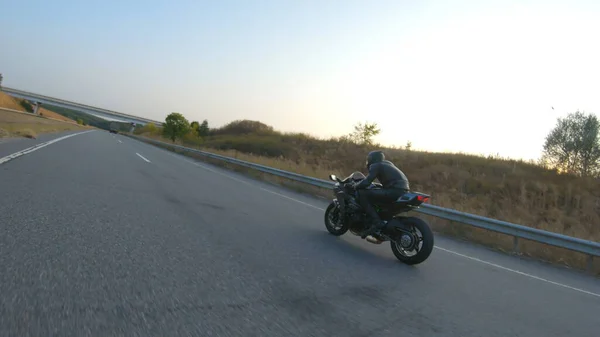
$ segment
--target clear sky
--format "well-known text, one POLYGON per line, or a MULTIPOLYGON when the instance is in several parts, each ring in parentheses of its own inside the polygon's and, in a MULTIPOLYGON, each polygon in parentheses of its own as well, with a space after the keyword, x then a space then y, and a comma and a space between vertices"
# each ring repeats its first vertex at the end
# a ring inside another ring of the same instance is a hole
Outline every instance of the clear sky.
POLYGON ((539 157, 546 134, 555 124, 557 118, 577 109, 600 114, 600 1, 503 0, 375 1, 330 0, 212 1, 189 0, 169 1, 95 1, 1 0, 0 69, 6 86, 160 120, 172 111, 182 112, 190 121, 208 119, 210 126, 219 126, 235 119, 257 119, 284 131, 300 131, 323 137, 346 134, 359 120, 377 122, 383 131, 377 140, 385 144, 403 145, 410 140, 416 149, 492 154, 526 159, 539 157))

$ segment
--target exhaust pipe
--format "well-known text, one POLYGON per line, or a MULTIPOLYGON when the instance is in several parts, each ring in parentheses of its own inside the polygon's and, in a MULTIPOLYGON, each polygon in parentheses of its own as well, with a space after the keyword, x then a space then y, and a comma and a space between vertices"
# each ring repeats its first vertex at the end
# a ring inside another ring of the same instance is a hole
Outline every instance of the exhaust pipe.
POLYGON ((366 238, 367 241, 374 244, 380 244, 384 241, 381 241, 374 237, 370 235, 369 234, 366 238))

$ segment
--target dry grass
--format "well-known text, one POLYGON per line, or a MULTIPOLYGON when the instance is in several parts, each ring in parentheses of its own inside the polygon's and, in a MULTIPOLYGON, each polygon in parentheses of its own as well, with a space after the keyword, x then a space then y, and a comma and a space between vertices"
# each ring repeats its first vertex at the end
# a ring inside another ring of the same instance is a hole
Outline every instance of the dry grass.
POLYGON ((40 116, 36 116, 32 114, 28 114, 22 103, 22 99, 15 98, 4 93, 0 92, 0 108, 4 108, 23 112, 26 114, 0 110, 0 138, 7 137, 20 137, 35 138, 40 134, 62 132, 90 128, 78 125, 75 121, 56 113, 41 107, 39 110, 40 116))
POLYGON ((8 95, 2 92, 0 92, 0 107, 24 112, 26 111, 24 107, 20 104, 21 100, 8 95))
POLYGON ((21 128, 16 131, 12 132, 16 135, 22 137, 35 139, 37 136, 36 132, 31 129, 27 128, 21 128))
MULTIPOLYGON (((0 93, 0 108, 4 108, 23 112, 27 112, 25 108, 20 104, 25 100, 16 98, 1 92, 0 93)), ((40 116, 52 119, 68 122, 76 123, 76 121, 64 116, 44 108, 45 107, 41 106, 38 111, 40 116)))
POLYGON ((6 138, 10 136, 9 132, 1 128, 0 129, 0 138, 6 138))
POLYGON ((90 128, 66 122, 48 119, 32 115, 18 113, 0 110, 0 135, 6 137, 10 137, 14 136, 19 137, 25 137, 34 138, 41 134, 52 133, 76 130, 80 130, 90 128))
MULTIPOLYGON (((413 190, 425 192, 432 195, 432 204, 576 237, 600 242, 600 184, 598 180, 561 175, 533 164, 517 161, 457 154, 420 152, 386 148, 386 155, 408 175, 413 190)), ((286 135, 277 134, 264 136, 250 135, 237 136, 234 141, 225 137, 213 137, 201 144, 186 137, 187 141, 177 143, 219 154, 323 179, 332 173, 342 176, 357 170, 364 171, 365 154, 371 149, 333 140, 318 140, 302 135, 286 135), (252 148, 251 144, 258 144, 257 148, 265 144, 280 144, 281 151, 294 150, 278 157, 268 157, 232 150, 219 150, 223 143, 230 146, 236 142, 244 143, 244 149, 252 148)), ((507 252, 512 251, 513 241, 512 237, 438 219, 425 216, 439 232, 490 246, 507 252)), ((587 258, 581 254, 532 242, 520 240, 519 253, 579 268, 586 268, 587 258)), ((143 136, 169 142, 157 133, 145 132, 143 136)), ((330 192, 312 189, 312 193, 330 197, 330 192)), ((298 190, 307 188, 287 182, 298 190)), ((596 272, 600 272, 600 267, 597 260, 594 266, 596 272)), ((281 179, 270 177, 268 179, 282 183, 281 179)), ((265 179, 265 175, 253 173, 265 179)))
POLYGON ((46 109, 42 107, 40 107, 39 111, 40 115, 44 117, 53 119, 72 123, 76 123, 76 121, 49 110, 46 109))

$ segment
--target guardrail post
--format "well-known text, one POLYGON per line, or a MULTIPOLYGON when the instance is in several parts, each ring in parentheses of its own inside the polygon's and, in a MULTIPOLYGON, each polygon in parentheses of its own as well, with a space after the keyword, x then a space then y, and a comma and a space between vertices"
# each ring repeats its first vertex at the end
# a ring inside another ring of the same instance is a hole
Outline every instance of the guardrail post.
POLYGON ((592 255, 588 255, 587 258, 587 266, 586 268, 587 272, 592 272, 593 264, 593 260, 594 256, 592 255))
POLYGON ((519 252, 519 238, 517 236, 513 236, 513 252, 518 254, 519 252))

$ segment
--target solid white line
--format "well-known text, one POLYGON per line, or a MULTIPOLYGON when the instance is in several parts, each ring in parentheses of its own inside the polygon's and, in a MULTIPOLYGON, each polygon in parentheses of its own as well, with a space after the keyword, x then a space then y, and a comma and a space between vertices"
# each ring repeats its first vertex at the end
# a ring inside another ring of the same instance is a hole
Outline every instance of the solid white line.
POLYGON ((296 202, 321 211, 325 211, 325 209, 319 207, 293 198, 276 192, 260 187, 260 189, 267 192, 296 202))
MULTIPOLYGON (((533 275, 509 268, 503 266, 466 255, 457 252, 435 245, 434 248, 464 258, 491 266, 499 269, 517 274, 547 283, 597 297, 600 297, 600 294, 588 291, 552 281, 533 275)), ((180 159, 209 171, 210 171, 242 183, 252 186, 257 187, 261 190, 277 195, 284 198, 324 212, 325 209, 310 204, 285 195, 257 186, 246 181, 244 181, 224 173, 217 171, 205 166, 181 157, 171 153, 169 154, 180 159)))
POLYGON ((138 153, 135 154, 145 161, 149 163, 150 163, 150 161, 138 153))
MULTIPOLYGON (((221 172, 212 169, 203 165, 175 155, 170 153, 168 154, 181 159, 189 163, 204 169, 211 172, 221 175, 228 178, 245 184, 256 188, 256 185, 250 183, 221 172)), ((325 211, 324 209, 313 205, 290 197, 270 190, 260 187, 258 187, 262 190, 269 193, 300 203, 307 206, 321 211, 325 211)))
POLYGON ((489 262, 476 258, 449 250, 435 245, 435 248, 446 252, 452 254, 474 261, 481 263, 501 269, 507 271, 514 273, 534 279, 551 284, 569 289, 590 295, 600 297, 600 294, 584 290, 549 280, 533 275, 516 270, 505 267, 494 263, 489 262))
POLYGON ((30 153, 57 142, 71 137, 95 131, 96 130, 90 130, 83 132, 72 134, 61 137, 45 142, 36 145, 29 148, 25 149, 4 157, 0 158, 0 164, 2 164, 19 157, 30 153))
MULTIPOLYGON (((189 160, 185 158, 174 154, 170 152, 167 152, 167 154, 176 158, 180 159, 189 163, 196 166, 206 170, 223 176, 241 183, 254 187, 254 185, 248 182, 234 177, 221 172, 217 171, 193 161, 189 160)), ((167 151, 169 150, 164 150, 167 151)))
MULTIPOLYGON (((212 169, 196 162, 191 161, 187 159, 179 157, 173 154, 169 153, 169 155, 179 158, 187 162, 202 168, 206 170, 223 176, 228 178, 245 184, 253 187, 257 187, 256 185, 221 172, 212 169)), ((307 206, 321 211, 325 211, 324 209, 319 207, 290 197, 261 187, 258 187, 262 190, 269 193, 300 203, 307 206)))

